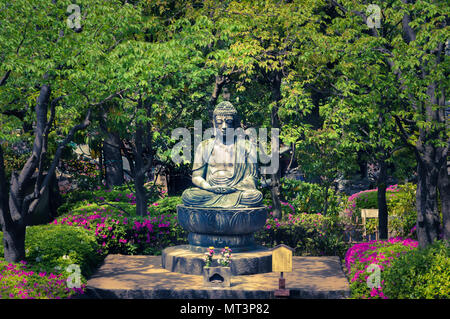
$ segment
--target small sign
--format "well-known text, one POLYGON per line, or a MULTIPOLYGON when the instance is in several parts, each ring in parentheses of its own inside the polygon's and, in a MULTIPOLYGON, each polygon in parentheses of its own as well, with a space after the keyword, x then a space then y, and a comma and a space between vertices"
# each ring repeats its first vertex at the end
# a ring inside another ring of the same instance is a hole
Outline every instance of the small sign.
POLYGON ((273 253, 272 254, 272 271, 275 272, 292 272, 292 261, 293 251, 294 249, 290 247, 283 244, 277 246, 272 249, 273 253))

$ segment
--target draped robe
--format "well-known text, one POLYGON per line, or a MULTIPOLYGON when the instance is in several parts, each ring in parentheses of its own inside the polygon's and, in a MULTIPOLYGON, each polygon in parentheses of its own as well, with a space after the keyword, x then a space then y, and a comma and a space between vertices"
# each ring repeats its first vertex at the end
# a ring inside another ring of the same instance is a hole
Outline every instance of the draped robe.
POLYGON ((237 191, 226 194, 218 194, 196 187, 185 190, 182 195, 183 204, 189 206, 227 208, 238 207, 250 207, 261 206, 262 200, 262 193, 256 189, 256 183, 258 174, 258 170, 256 156, 256 146, 243 138, 237 138, 234 144, 234 158, 233 173, 231 177, 220 177, 214 176, 210 169, 208 169, 208 164, 217 139, 212 138, 201 142, 195 153, 194 162, 200 164, 198 170, 201 170, 202 176, 211 186, 234 187, 237 191))

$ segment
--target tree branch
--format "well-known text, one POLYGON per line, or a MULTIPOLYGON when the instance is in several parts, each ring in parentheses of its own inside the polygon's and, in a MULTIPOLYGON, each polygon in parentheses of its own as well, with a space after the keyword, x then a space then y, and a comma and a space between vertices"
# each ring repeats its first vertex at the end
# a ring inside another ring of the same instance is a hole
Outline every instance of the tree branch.
POLYGON ((0 86, 3 86, 5 84, 11 73, 11 70, 8 70, 0 80, 0 86))
POLYGON ((111 94, 107 97, 101 101, 96 103, 90 103, 89 105, 93 107, 102 105, 103 104, 109 101, 115 97, 119 96, 123 93, 127 91, 129 89, 125 89, 121 90, 112 94, 111 94))
POLYGON ((45 178, 42 183, 42 185, 38 194, 34 194, 32 201, 27 211, 29 215, 35 208, 39 202, 40 197, 43 195, 57 166, 63 150, 66 145, 73 139, 75 133, 86 128, 90 123, 90 119, 92 112, 92 108, 89 108, 85 117, 83 121, 77 125, 76 125, 71 129, 66 137, 59 145, 56 152, 52 162, 45 178))
POLYGON ((400 131, 400 136, 403 141, 407 147, 409 147, 413 149, 416 155, 420 158, 420 152, 419 154, 420 148, 421 147, 411 144, 409 141, 409 137, 410 137, 406 132, 406 131, 403 126, 401 119, 396 115, 394 115, 394 117, 396 124, 400 131))

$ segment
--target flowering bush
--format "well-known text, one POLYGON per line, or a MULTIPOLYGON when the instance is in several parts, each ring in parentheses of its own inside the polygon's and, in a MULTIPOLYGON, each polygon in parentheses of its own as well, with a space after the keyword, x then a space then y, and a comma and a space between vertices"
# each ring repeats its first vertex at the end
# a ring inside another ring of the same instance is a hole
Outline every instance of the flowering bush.
POLYGON ((383 272, 384 284, 384 292, 390 298, 448 299, 450 298, 450 243, 442 241, 437 241, 423 249, 419 249, 413 250, 393 260, 391 266, 383 272))
POLYGON ((117 214, 111 209, 104 207, 95 206, 95 211, 85 211, 82 209, 76 214, 70 214, 66 216, 62 216, 54 220, 51 224, 56 225, 64 225, 81 227, 94 233, 96 241, 98 245, 96 251, 97 254, 104 255, 111 253, 116 253, 127 254, 133 251, 127 239, 127 227, 128 219, 121 214, 117 214))
MULTIPOLYGON (((16 264, 4 262, 0 259, 0 298, 67 298, 77 293, 83 293, 86 279, 97 267, 102 259, 96 252, 97 245, 93 234, 85 229, 66 226, 40 225, 27 227, 25 243, 26 255, 26 260, 16 264), (73 272, 67 267, 74 264, 80 266, 80 278, 82 285, 78 288, 69 288, 66 283, 68 278, 73 272)), ((0 256, 4 254, 2 244, 0 250, 0 256)), ((4 236, 0 233, 0 239, 4 236)))
POLYGON ((392 238, 386 241, 372 241, 365 243, 356 244, 349 249, 345 256, 345 265, 349 279, 352 296, 354 298, 367 298, 386 299, 387 297, 384 291, 385 286, 385 282, 382 275, 385 270, 390 267, 392 262, 397 258, 418 246, 418 242, 411 239, 392 238), (368 271, 374 263, 380 272, 379 287, 369 285, 368 280, 371 273, 368 271))
POLYGON ((138 217, 134 220, 132 228, 129 232, 129 240, 136 249, 136 253, 141 254, 147 254, 158 255, 166 247, 182 243, 186 243, 186 236, 185 232, 177 222, 177 216, 170 214, 166 215, 163 214, 159 216, 138 217))
MULTIPOLYGON (((178 225, 176 212, 174 204, 178 202, 179 198, 175 198, 170 200, 166 199, 150 204, 147 216, 127 216, 122 211, 112 207, 104 205, 88 204, 79 207, 71 214, 64 216, 58 218, 51 223, 56 224, 65 224, 73 226, 78 226, 95 232, 95 236, 99 245, 98 253, 103 254, 113 253, 128 254, 159 254, 165 247, 186 242, 186 235, 184 230, 178 225)), ((113 197, 118 199, 122 198, 126 198, 122 203, 128 202, 128 206, 122 206, 129 211, 134 212, 129 206, 134 206, 134 193, 127 193, 124 195, 120 193, 116 193, 113 197)))
POLYGON ((17 264, 7 262, 0 260, 0 299, 54 299, 69 298, 74 295, 84 293, 85 283, 82 284, 80 288, 69 288, 67 284, 67 275, 58 272, 52 273, 42 272, 34 270, 24 261, 17 264))
MULTIPOLYGON (((360 218, 360 209, 368 209, 372 208, 374 209, 378 208, 377 195, 378 188, 374 189, 366 190, 353 194, 347 198, 347 206, 345 209, 345 214, 349 217, 356 217, 360 218)), ((398 185, 391 185, 386 188, 387 196, 387 201, 396 194, 394 193, 398 193, 400 189, 399 189, 398 185)))
POLYGON ((345 250, 345 244, 343 241, 343 230, 337 216, 324 216, 320 213, 315 214, 301 213, 295 213, 295 207, 287 203, 282 203, 284 212, 282 221, 273 217, 273 213, 271 212, 266 222, 264 229, 255 234, 255 238, 259 244, 270 247, 273 247, 279 244, 285 244, 293 248, 295 255, 342 255, 345 250))

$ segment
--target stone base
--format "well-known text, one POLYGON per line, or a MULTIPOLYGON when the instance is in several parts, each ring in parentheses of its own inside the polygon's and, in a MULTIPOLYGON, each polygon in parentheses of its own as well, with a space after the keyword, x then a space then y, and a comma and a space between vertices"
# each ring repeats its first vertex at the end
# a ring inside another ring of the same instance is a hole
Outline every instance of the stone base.
MULTIPOLYGON (((195 251, 188 245, 181 245, 163 249, 161 262, 163 268, 172 272, 195 275, 202 275, 205 263, 203 259, 204 254, 203 252, 195 251)), ((236 253, 232 252, 231 273, 234 276, 267 273, 272 271, 272 251, 262 247, 258 247, 251 251, 236 253)), ((217 256, 212 260, 215 260, 219 257, 217 256)), ((220 251, 216 253, 219 255, 220 251)))
POLYGON ((193 206, 177 205, 178 221, 181 226, 189 232, 188 239, 189 244, 193 246, 207 247, 211 246, 219 248, 230 247, 234 252, 251 250, 254 245, 253 233, 263 228, 267 219, 268 211, 267 207, 227 208, 192 207, 193 206))

